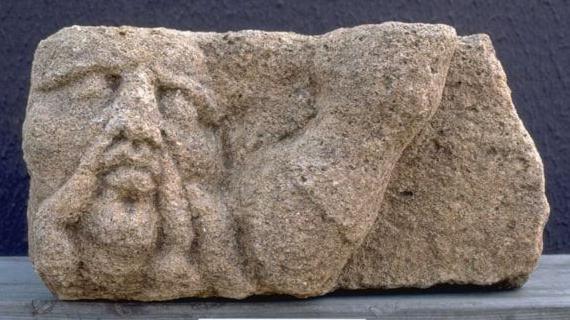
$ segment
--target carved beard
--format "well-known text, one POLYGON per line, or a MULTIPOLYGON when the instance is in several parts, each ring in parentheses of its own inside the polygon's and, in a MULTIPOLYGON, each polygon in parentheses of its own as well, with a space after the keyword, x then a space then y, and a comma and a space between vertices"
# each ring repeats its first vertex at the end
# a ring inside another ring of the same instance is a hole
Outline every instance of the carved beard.
POLYGON ((148 145, 125 140, 116 143, 103 155, 105 162, 102 174, 98 176, 99 188, 92 202, 91 208, 81 217, 83 228, 89 230, 92 238, 95 242, 108 247, 113 254, 128 256, 132 255, 132 250, 140 251, 142 254, 151 252, 156 241, 159 216, 159 211, 157 198, 157 182, 160 178, 160 168, 157 164, 155 154, 148 145))
POLYGON ((135 196, 120 189, 113 187, 107 186, 97 194, 89 211, 84 217, 84 227, 90 229, 93 239, 100 244, 109 248, 118 255, 132 256, 132 250, 141 251, 139 253, 152 252, 157 237, 159 214, 155 192, 150 192, 144 196, 139 195, 135 196))
POLYGON ((185 171, 178 167, 174 157, 179 154, 172 154, 165 148, 152 149, 145 145, 136 145, 130 141, 120 140, 113 145, 103 154, 104 164, 97 178, 98 188, 76 225, 78 237, 77 242, 82 262, 80 270, 83 279, 92 285, 123 294, 126 287, 133 294, 155 283, 184 282, 188 287, 201 288, 202 277, 207 277, 209 282, 218 284, 221 288, 232 288, 238 291, 249 286, 242 273, 235 238, 233 221, 219 194, 212 187, 181 175, 185 171), (205 274, 200 270, 204 261, 208 267, 205 274), (190 254, 191 246, 196 246, 195 254, 190 254))
POLYGON ((159 230, 160 213, 157 198, 157 173, 161 169, 152 161, 155 157, 151 154, 149 148, 136 147, 128 140, 113 145, 104 155, 105 163, 101 173, 97 176, 98 188, 86 209, 81 215, 77 225, 79 239, 78 243, 82 258, 83 266, 81 271, 84 278, 109 289, 118 290, 128 284, 130 288, 142 288, 145 269, 156 248, 159 230), (107 279, 106 283, 100 283, 99 278, 107 279), (141 153, 141 149, 147 152, 141 153))

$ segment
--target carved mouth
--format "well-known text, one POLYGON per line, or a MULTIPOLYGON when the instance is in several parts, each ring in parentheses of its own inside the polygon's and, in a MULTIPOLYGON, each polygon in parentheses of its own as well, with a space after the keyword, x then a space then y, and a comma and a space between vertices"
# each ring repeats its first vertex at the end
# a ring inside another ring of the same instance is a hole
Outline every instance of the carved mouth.
POLYGON ((104 155, 105 169, 106 173, 104 178, 106 183, 113 188, 129 195, 144 194, 151 192, 157 187, 154 178, 160 170, 154 153, 150 147, 143 143, 138 143, 127 140, 121 140, 112 145, 110 149, 106 151, 104 155))
POLYGON ((107 173, 105 177, 105 182, 110 186, 118 190, 132 194, 146 194, 151 192, 156 189, 156 184, 150 171, 142 168, 126 166, 117 167, 107 173))
POLYGON ((106 151, 104 157, 105 167, 110 170, 123 166, 128 166, 138 168, 143 168, 155 172, 157 168, 156 158, 150 147, 145 144, 135 144, 128 141, 122 141, 113 146, 110 150, 106 151))

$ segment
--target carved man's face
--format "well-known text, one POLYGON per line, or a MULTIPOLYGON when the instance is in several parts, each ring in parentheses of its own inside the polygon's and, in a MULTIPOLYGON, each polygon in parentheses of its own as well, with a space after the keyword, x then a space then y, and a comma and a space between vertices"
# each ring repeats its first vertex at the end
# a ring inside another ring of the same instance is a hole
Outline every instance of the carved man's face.
POLYGON ((55 57, 44 57, 55 62, 66 61, 64 68, 43 74, 36 86, 35 95, 41 95, 41 103, 34 103, 35 99, 32 95, 28 111, 27 132, 35 138, 29 165, 47 182, 38 190, 41 199, 47 196, 63 184, 79 164, 84 153, 75 150, 87 150, 90 144, 102 135, 111 135, 112 142, 103 155, 104 163, 100 177, 105 186, 115 190, 125 197, 135 199, 139 196, 155 192, 161 177, 161 158, 171 157, 183 178, 197 183, 205 181, 215 181, 221 170, 221 158, 215 120, 220 116, 214 98, 207 88, 204 67, 200 50, 190 45, 182 49, 179 44, 157 36, 146 40, 139 39, 124 31, 116 31, 118 34, 92 34, 86 39, 78 35, 75 43, 68 43, 55 57), (121 47, 103 47, 95 52, 82 52, 81 41, 105 41, 105 37, 123 37, 124 41, 121 47), (142 46, 162 47, 158 55, 140 57, 134 53, 142 46))
MULTIPOLYGON (((97 178, 97 188, 86 205, 85 213, 79 216, 74 242, 80 252, 85 266, 83 276, 87 279, 103 274, 113 274, 104 286, 121 288, 137 274, 141 274, 157 246, 165 241, 159 240, 161 231, 180 236, 186 241, 175 240, 178 246, 189 247, 194 235, 189 222, 196 205, 210 202, 211 191, 222 176, 222 161, 220 141, 217 131, 217 120, 221 115, 215 99, 207 87, 207 76, 201 51, 190 44, 183 48, 159 36, 143 40, 127 32, 115 30, 116 34, 89 34, 87 40, 79 33, 75 43, 68 43, 55 55, 44 58, 65 61, 65 68, 41 76, 29 103, 26 132, 33 137, 26 146, 30 171, 39 174, 32 187, 35 197, 29 202, 32 206, 55 193, 75 174, 87 157, 100 157, 100 165, 91 172, 97 178), (104 41, 109 37, 125 38, 121 47, 103 46, 95 52, 83 52, 82 41, 104 41), (152 46, 162 48, 155 56, 141 56, 135 53, 142 46, 152 46), (102 140, 107 142, 107 146, 94 155, 90 155, 95 144, 102 140), (133 252, 140 252, 136 258, 128 258, 133 252)), ((74 194, 90 194, 90 190, 73 189, 68 191, 74 194)), ((207 206, 207 210, 216 210, 214 206, 207 206)))

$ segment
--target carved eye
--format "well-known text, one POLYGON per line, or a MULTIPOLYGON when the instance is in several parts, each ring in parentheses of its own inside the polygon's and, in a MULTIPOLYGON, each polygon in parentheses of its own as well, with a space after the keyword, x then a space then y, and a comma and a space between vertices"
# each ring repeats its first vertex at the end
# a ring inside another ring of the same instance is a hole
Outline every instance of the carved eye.
POLYGON ((120 85, 120 77, 113 74, 106 74, 95 72, 91 72, 78 79, 71 81, 68 86, 75 98, 84 100, 95 99, 106 99, 110 98, 120 85))
POLYGON ((184 121, 188 121, 192 119, 196 119, 205 125, 212 126, 217 126, 219 121, 220 116, 215 101, 208 96, 205 92, 197 88, 189 89, 160 86, 157 91, 157 99, 159 103, 159 110, 164 117, 175 120, 184 121))

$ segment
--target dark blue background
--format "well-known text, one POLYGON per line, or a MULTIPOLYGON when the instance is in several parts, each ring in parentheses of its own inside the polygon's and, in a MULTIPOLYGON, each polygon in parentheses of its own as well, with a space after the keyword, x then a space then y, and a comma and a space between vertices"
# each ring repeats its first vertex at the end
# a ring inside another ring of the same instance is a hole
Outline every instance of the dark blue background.
POLYGON ((291 31, 310 34, 324 33, 336 28, 394 20, 410 22, 444 23, 454 26, 460 35, 486 33, 490 35, 508 76, 514 100, 520 115, 536 142, 545 164, 548 196, 552 210, 545 234, 545 253, 570 253, 570 73, 570 5, 568 1, 455 1, 449 0, 427 1, 309 1, 226 0, 170 1, 130 0, 92 1, 0 0, 0 255, 25 255, 27 250, 26 235, 26 204, 28 188, 28 178, 21 153, 21 128, 25 113, 33 52, 38 42, 63 27, 73 25, 111 25, 160 26, 185 30, 216 31, 255 29, 291 31))

